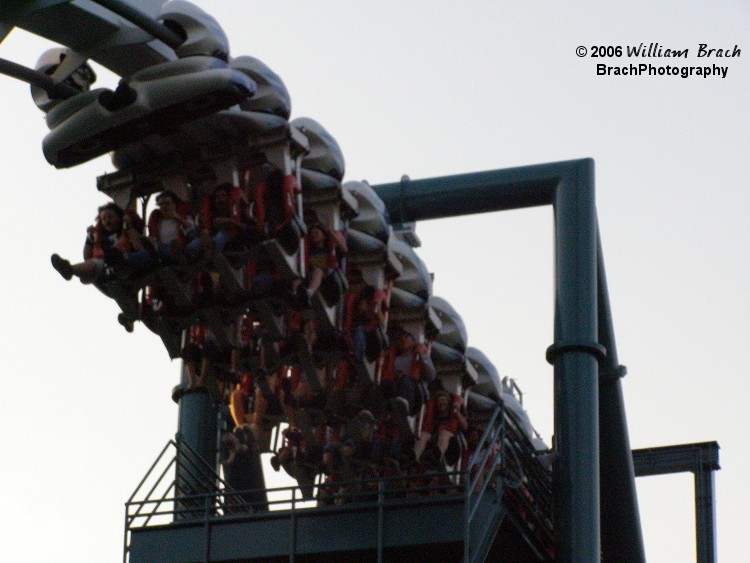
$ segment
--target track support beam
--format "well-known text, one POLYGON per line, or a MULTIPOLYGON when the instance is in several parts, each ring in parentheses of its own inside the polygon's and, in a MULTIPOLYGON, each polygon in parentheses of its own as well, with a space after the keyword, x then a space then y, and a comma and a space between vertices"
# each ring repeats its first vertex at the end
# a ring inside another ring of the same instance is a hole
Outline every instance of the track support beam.
POLYGON ((584 159, 413 181, 405 178, 401 182, 372 186, 386 205, 394 223, 399 223, 545 205, 553 205, 555 221, 556 298, 555 303, 555 341, 546 354, 555 369, 555 447, 558 454, 554 470, 555 521, 559 560, 597 562, 603 553, 605 560, 616 560, 624 553, 618 546, 626 544, 634 562, 645 562, 632 463, 625 463, 616 467, 612 460, 630 458, 629 440, 619 377, 608 378, 607 373, 621 374, 617 361, 595 208, 593 159, 584 159), (600 513, 600 485, 608 504, 618 508, 600 513))
POLYGON ((716 441, 699 443, 633 450, 632 455, 636 476, 659 475, 691 471, 694 475, 695 491, 696 549, 698 563, 712 563, 716 562, 714 472, 719 469, 719 445, 716 441))

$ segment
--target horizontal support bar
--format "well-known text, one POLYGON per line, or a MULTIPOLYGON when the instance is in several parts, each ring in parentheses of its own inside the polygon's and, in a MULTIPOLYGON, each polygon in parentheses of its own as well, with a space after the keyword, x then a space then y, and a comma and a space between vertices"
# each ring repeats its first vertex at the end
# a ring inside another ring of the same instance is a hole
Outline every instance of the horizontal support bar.
POLYGON ((719 459, 719 445, 716 441, 690 444, 650 448, 633 450, 633 457, 636 477, 684 472, 694 472, 698 470, 720 470, 719 459))
POLYGON ((400 182, 376 185, 372 187, 385 204, 394 223, 405 223, 416 221, 546 205, 551 204, 555 189, 563 178, 574 177, 581 168, 590 165, 591 158, 542 164, 426 179, 412 180, 405 176, 400 182))

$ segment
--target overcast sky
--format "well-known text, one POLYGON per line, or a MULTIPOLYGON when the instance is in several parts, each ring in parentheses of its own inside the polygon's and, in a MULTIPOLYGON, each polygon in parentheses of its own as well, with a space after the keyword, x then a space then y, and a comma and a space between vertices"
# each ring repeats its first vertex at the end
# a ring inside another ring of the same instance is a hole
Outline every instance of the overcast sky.
MULTIPOLYGON (((391 182, 406 174, 414 179, 588 157, 595 159, 597 203, 620 362, 629 368, 623 384, 633 448, 717 440, 721 446, 721 469, 716 475, 719 561, 747 561, 748 495, 747 399, 750 395, 745 355, 750 337, 750 189, 750 122, 747 103, 750 92, 749 8, 747 2, 534 2, 469 1, 291 2, 225 0, 197 2, 224 26, 234 56, 255 55, 282 76, 292 96, 293 117, 314 117, 336 137, 347 160, 346 179, 391 182), (726 67, 726 77, 597 76, 597 63, 615 66, 638 64, 726 67), (578 46, 636 46, 655 42, 666 48, 689 51, 687 59, 577 57, 578 46), (696 58, 700 44, 742 52, 738 58, 696 58)), ((122 554, 123 504, 176 428, 177 410, 169 395, 180 374, 178 362, 170 362, 157 337, 141 326, 129 335, 116 323, 117 306, 92 287, 62 280, 48 263, 51 252, 78 259, 87 227, 105 198, 96 191, 95 176, 114 170, 107 157, 61 172, 46 164, 40 148, 47 127, 22 82, 1 78, 3 126, 2 169, 4 265, 0 291, 4 297, 2 424, 0 559, 7 561, 116 561, 122 554)), ((552 212, 550 207, 422 223, 417 228, 424 245, 417 251, 435 275, 434 293, 447 299, 464 318, 472 344, 520 383, 533 423, 548 441, 552 432, 552 370, 543 357, 552 340, 552 212)), ((648 558, 652 563, 695 560, 692 475, 639 478, 638 489, 648 558)), ((48 44, 16 31, 0 45, 0 56, 31 67, 48 44)), ((113 87, 117 80, 101 70, 99 85, 113 87)))

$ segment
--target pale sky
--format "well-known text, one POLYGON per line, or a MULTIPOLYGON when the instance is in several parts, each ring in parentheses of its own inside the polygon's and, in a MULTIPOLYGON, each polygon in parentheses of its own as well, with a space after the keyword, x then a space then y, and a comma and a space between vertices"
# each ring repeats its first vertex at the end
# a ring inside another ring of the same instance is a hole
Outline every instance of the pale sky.
MULTIPOLYGON (((346 179, 393 183, 405 173, 415 179, 587 157, 595 158, 597 204, 620 362, 629 368, 623 385, 633 448, 717 440, 722 468, 716 475, 718 556, 721 562, 747 562, 748 492, 747 401, 750 385, 744 365, 750 332, 750 189, 750 115, 746 106, 750 91, 750 8, 746 2, 538 2, 474 1, 288 2, 226 0, 196 2, 224 26, 234 56, 253 55, 281 75, 292 96, 293 117, 314 117, 338 140, 347 161, 346 179), (674 64, 673 59, 579 58, 578 46, 634 46, 653 43, 690 53, 678 66, 727 66, 727 77, 596 76, 596 64, 674 64), (743 51, 739 58, 697 59, 698 44, 743 51)), ((129 335, 116 323, 117 306, 92 287, 62 280, 48 262, 53 251, 77 260, 86 230, 105 197, 96 191, 96 176, 114 170, 107 157, 61 172, 46 164, 40 146, 47 129, 24 84, 0 76, 4 138, 2 148, 4 269, 0 287, 4 300, 4 391, 0 396, 0 440, 6 457, 0 468, 0 560, 93 562, 121 560, 124 503, 177 426, 177 410, 169 394, 178 380, 179 362, 170 362, 157 337, 141 326, 129 335)), ((472 344, 521 385, 532 421, 548 442, 552 431, 552 371, 543 354, 552 341, 552 211, 541 208, 419 224, 420 256, 435 275, 434 293, 448 300, 463 317, 472 344)), ((695 560, 692 475, 686 474, 637 480, 648 561, 668 563, 695 560)), ((31 67, 48 44, 16 31, 0 45, 0 56, 31 67)), ((98 85, 114 87, 116 79, 102 70, 98 85)))

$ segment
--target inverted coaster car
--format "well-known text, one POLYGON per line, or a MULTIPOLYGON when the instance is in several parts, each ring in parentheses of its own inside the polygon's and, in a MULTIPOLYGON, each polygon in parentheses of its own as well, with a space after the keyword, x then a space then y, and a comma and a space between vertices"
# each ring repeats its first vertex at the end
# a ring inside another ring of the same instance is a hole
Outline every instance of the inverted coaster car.
POLYGON ((121 147, 112 154, 113 163, 119 170, 125 170, 151 167, 161 162, 173 162, 182 158, 180 154, 191 155, 198 154, 207 148, 227 151, 232 146, 238 147, 245 154, 249 144, 260 147, 294 137, 288 121, 291 108, 291 101, 289 93, 281 78, 260 60, 249 56, 233 58, 229 63, 230 68, 247 76, 256 86, 255 94, 240 101, 239 105, 200 118, 170 129, 162 134, 153 134, 121 147))
POLYGON ((447 389, 454 390, 458 388, 459 383, 470 385, 477 382, 477 372, 466 357, 466 351, 468 338, 464 322, 461 317, 447 301, 437 296, 431 296, 429 302, 442 324, 440 330, 431 346, 431 357, 438 373, 447 389))
POLYGON ((344 183, 344 188, 354 196, 358 203, 358 215, 350 220, 347 242, 350 254, 363 261, 370 259, 382 260, 387 251, 386 246, 390 235, 386 209, 382 201, 367 183, 357 181, 344 183))
POLYGON ((477 384, 472 387, 472 391, 489 398, 494 402, 500 399, 502 392, 502 386, 501 379, 495 366, 483 352, 474 347, 468 347, 466 351, 466 356, 478 374, 477 384))
POLYGON ((345 168, 343 153, 335 139, 314 119, 301 117, 293 120, 291 124, 305 135, 309 142, 310 150, 303 158, 303 167, 309 171, 319 172, 338 181, 343 179, 345 168))
POLYGON ((199 118, 236 104, 254 94, 257 85, 245 74, 231 68, 225 62, 212 57, 196 56, 156 65, 135 73, 129 83, 124 82, 114 91, 99 89, 77 95, 55 106, 47 116, 47 123, 51 130, 42 143, 45 158, 58 169, 74 166, 147 136, 199 118))
POLYGON ((388 245, 402 264, 403 270, 400 276, 395 281, 390 305, 395 309, 419 309, 427 307, 427 302, 432 292, 432 279, 424 262, 420 259, 409 245, 391 236, 388 245))

